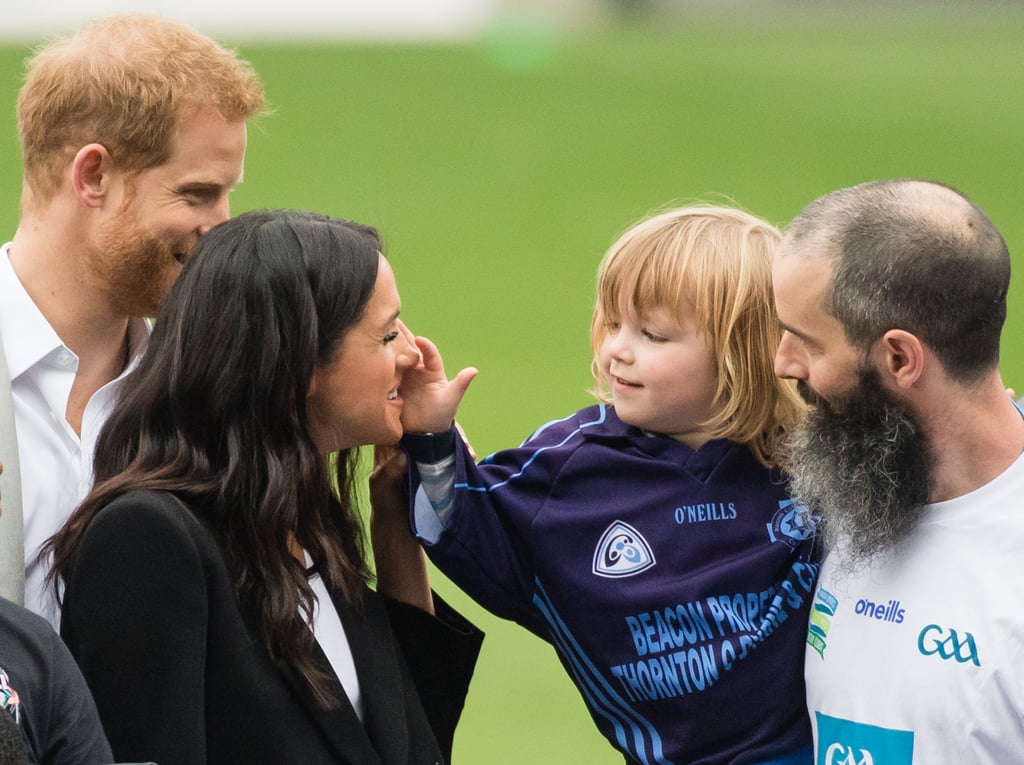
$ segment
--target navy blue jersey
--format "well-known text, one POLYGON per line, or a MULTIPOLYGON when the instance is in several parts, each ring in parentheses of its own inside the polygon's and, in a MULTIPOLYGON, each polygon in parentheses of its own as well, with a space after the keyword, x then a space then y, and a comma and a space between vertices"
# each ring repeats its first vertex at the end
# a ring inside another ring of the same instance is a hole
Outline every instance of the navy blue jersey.
POLYGON ((812 556, 811 528, 792 505, 780 474, 761 465, 748 448, 726 440, 712 440, 696 451, 672 438, 647 434, 620 421, 611 407, 596 405, 541 428, 520 447, 496 453, 476 464, 463 443, 456 438, 453 504, 442 535, 426 549, 436 566, 487 610, 517 622, 552 644, 602 732, 627 757, 640 763, 726 763, 811 762, 802 666, 807 620, 817 568, 812 556), (803 750, 807 759, 785 759, 803 750))

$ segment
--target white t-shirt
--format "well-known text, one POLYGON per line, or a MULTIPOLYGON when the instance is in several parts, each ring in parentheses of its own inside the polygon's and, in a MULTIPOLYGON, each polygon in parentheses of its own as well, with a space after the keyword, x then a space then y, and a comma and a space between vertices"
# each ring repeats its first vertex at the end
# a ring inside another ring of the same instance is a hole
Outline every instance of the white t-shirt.
POLYGON ((78 357, 63 343, 21 284, 10 263, 7 244, 0 248, 0 332, 10 374, 19 457, 25 546, 25 605, 58 627, 59 617, 55 599, 44 583, 50 563, 36 560, 40 545, 59 529, 92 485, 92 458, 97 437, 115 403, 121 381, 137 363, 147 343, 150 329, 145 319, 133 320, 130 326, 130 362, 119 377, 102 387, 90 398, 83 415, 80 437, 66 420, 67 403, 78 367, 78 357))
POLYGON ((809 712, 814 730, 817 765, 934 765, 939 764, 1002 765, 1024 762, 1024 454, 999 477, 968 495, 922 508, 922 520, 907 541, 885 559, 850 574, 837 571, 830 560, 823 565, 810 621, 805 666, 809 712))

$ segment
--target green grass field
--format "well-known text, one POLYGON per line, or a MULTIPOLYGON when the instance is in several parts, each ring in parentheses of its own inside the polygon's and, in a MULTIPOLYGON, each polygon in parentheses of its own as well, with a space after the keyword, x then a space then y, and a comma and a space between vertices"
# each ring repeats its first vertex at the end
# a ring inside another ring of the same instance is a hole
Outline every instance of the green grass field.
MULTIPOLYGON (((517 443, 537 426, 589 402, 588 332, 595 266, 607 245, 633 221, 665 205, 701 199, 729 199, 783 226, 810 199, 841 186, 881 177, 926 176, 958 186, 985 209, 1005 234, 1018 269, 1024 256, 1024 155, 1020 133, 1024 118, 1024 16, 1011 11, 968 14, 949 6, 940 14, 887 16, 854 8, 823 17, 682 18, 656 27, 623 27, 570 36, 549 28, 507 28, 472 44, 366 46, 249 44, 231 40, 259 69, 276 112, 251 131, 245 183, 233 195, 234 212, 263 206, 307 208, 369 222, 382 228, 404 300, 403 316, 415 332, 432 337, 446 354, 450 372, 471 364, 481 369, 459 416, 480 454, 517 443)), ((622 761, 595 733, 581 703, 546 644, 484 613, 437 575, 437 587, 489 632, 454 751, 457 764, 611 765, 622 761)), ((8 237, 15 225, 21 173, 12 110, 27 47, 0 47, 0 236, 8 237)), ((1006 383, 1024 391, 1024 279, 1017 276, 1012 290, 1002 369, 1006 383)))

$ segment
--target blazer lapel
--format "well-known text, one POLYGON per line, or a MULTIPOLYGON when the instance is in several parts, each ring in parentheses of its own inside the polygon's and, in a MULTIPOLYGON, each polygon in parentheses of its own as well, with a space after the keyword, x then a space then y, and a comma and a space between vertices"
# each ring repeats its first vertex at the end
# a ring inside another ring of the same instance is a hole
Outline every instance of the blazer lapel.
MULTIPOLYGON (((339 696, 339 707, 326 711, 316 702, 305 679, 291 667, 283 667, 283 672, 289 684, 305 706, 309 714, 341 759, 338 761, 356 765, 384 765, 365 728, 359 719, 339 683, 337 689, 339 696)), ((330 664, 317 644, 316 647, 318 663, 330 672, 330 664)))
MULTIPOLYGON (((280 671, 293 692, 306 709, 310 718, 319 729, 337 756, 337 762, 349 765, 384 765, 388 761, 383 760, 375 749, 374 744, 351 704, 339 681, 335 690, 339 703, 335 709, 326 710, 317 703, 305 678, 294 668, 282 662, 274 662, 274 666, 280 671)), ((250 635, 260 635, 260 629, 256 615, 248 608, 239 606, 250 635)), ((318 643, 314 642, 315 662, 329 675, 334 676, 333 669, 318 643)), ((360 683, 365 682, 360 671, 360 683)))
POLYGON ((19 459, 15 427, 11 383, 5 352, 0 342, 0 461, 3 465, 3 473, 0 477, 0 595, 19 604, 24 605, 24 542, 19 459))
POLYGON ((332 599, 342 621, 357 669, 364 705, 364 724, 381 762, 387 765, 405 765, 409 758, 409 722, 406 715, 404 686, 402 679, 400 659, 396 652, 388 619, 382 605, 369 590, 365 590, 363 604, 353 606, 342 600, 338 594, 331 592, 332 599))

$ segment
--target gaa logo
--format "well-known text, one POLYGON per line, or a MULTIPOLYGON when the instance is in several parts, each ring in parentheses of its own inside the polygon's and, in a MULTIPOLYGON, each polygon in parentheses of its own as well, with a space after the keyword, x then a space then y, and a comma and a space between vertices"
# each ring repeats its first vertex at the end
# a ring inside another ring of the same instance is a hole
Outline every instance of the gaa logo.
POLYGON ((650 546, 641 534, 628 524, 621 521, 614 521, 603 534, 595 550, 592 572, 600 576, 615 578, 635 575, 655 565, 655 559, 650 546))
POLYGON ((835 717, 816 712, 818 750, 814 765, 911 765, 913 758, 913 732, 886 728, 835 717))
POLYGON ((843 745, 836 743, 832 743, 827 749, 825 755, 825 765, 874 765, 874 760, 870 752, 863 749, 859 749, 859 756, 854 751, 852 747, 848 749, 843 745))
POLYGON ((918 649, 922 655, 937 655, 944 660, 954 659, 958 663, 970 662, 977 666, 981 667, 974 636, 967 631, 961 636, 954 628, 946 631, 938 625, 930 624, 923 629, 918 637, 918 649))

